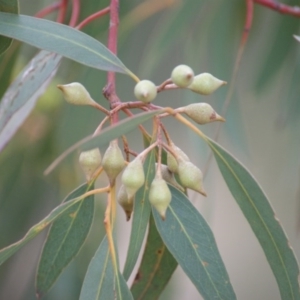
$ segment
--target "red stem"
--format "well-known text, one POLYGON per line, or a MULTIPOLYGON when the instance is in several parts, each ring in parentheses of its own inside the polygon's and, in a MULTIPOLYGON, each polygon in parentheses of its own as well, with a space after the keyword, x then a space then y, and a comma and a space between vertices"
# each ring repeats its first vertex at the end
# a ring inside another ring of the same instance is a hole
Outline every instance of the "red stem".
POLYGON ((247 9, 246 14, 246 18, 245 22, 243 36, 242 34, 241 46, 243 46, 246 44, 250 30, 252 26, 253 16, 253 0, 246 0, 246 5, 247 9))
POLYGON ((284 4, 278 2, 274 0, 254 0, 256 3, 274 10, 280 12, 278 13, 287 14, 297 17, 300 17, 300 7, 296 6, 291 6, 284 4))
POLYGON ((61 6, 61 2, 55 2, 46 7, 41 10, 35 14, 35 17, 40 18, 42 18, 56 10, 61 6))
POLYGON ((71 18, 69 24, 70 27, 75 27, 79 17, 80 9, 80 1, 78 0, 72 0, 72 13, 71 18))
POLYGON ((107 7, 89 16, 85 19, 79 24, 75 27, 79 30, 81 29, 88 24, 94 20, 99 18, 109 13, 110 9, 110 7, 107 7))
POLYGON ((68 4, 68 0, 61 0, 59 14, 57 18, 57 22, 59 23, 63 23, 66 15, 67 6, 68 4))

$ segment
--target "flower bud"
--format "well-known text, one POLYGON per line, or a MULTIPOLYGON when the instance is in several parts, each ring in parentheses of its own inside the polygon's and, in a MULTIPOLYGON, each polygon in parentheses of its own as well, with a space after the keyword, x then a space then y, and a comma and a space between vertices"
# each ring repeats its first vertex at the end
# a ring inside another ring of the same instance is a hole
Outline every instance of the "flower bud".
POLYGON ((161 164, 161 174, 163 179, 168 183, 172 185, 176 188, 182 191, 184 190, 178 183, 175 178, 174 173, 169 170, 168 166, 161 164))
POLYGON ((152 206, 157 210, 163 220, 165 219, 166 211, 171 201, 172 196, 168 186, 165 180, 163 180, 160 176, 156 176, 152 182, 150 187, 149 194, 149 201, 152 206))
POLYGON ((81 152, 80 156, 79 157, 79 162, 82 169, 85 174, 87 181, 89 181, 92 179, 95 172, 100 166, 101 164, 101 154, 98 148, 94 148, 94 149, 87 151, 81 152))
POLYGON ((154 83, 148 80, 142 80, 137 83, 134 89, 134 94, 137 99, 145 103, 148 103, 152 101, 156 98, 157 94, 157 89, 154 83))
POLYGON ((118 193, 117 198, 118 203, 120 204, 124 211, 126 215, 126 220, 129 221, 131 217, 132 211, 133 211, 134 197, 128 198, 128 197, 125 186, 123 185, 121 185, 121 186, 118 193))
POLYGON ((203 188, 203 176, 201 170, 189 161, 179 160, 178 167, 178 173, 182 186, 196 191, 200 193, 204 196, 206 196, 206 193, 203 188))
POLYGON ((219 88, 220 87, 226 84, 227 84, 227 82, 220 80, 212 75, 208 73, 202 73, 194 77, 193 82, 187 87, 194 92, 204 95, 209 95, 219 88))
POLYGON ((122 175, 122 182, 125 186, 128 198, 132 198, 138 190, 141 186, 142 187, 145 181, 145 178, 143 166, 143 162, 142 157, 138 156, 128 164, 124 171, 122 175))
POLYGON ((121 150, 118 145, 117 140, 112 140, 114 141, 111 141, 109 146, 106 151, 104 155, 102 164, 103 168, 107 175, 110 181, 110 183, 113 183, 116 178, 123 169, 125 167, 125 163, 123 155, 121 150))
POLYGON ((187 116, 197 123, 202 125, 208 123, 212 122, 217 121, 225 122, 225 119, 216 113, 216 111, 209 104, 205 103, 194 103, 187 106, 178 109, 178 111, 185 113, 187 116))
POLYGON ((172 81, 179 87, 184 88, 188 87, 191 83, 192 84, 194 77, 194 73, 192 69, 189 66, 185 65, 179 65, 173 69, 171 76, 172 81))
POLYGON ((63 95, 66 101, 71 104, 78 105, 93 105, 95 102, 91 97, 89 93, 82 84, 81 84, 77 82, 75 82, 65 85, 57 85, 57 86, 63 93, 63 95))
MULTIPOLYGON (((177 173, 178 167, 177 159, 169 152, 167 152, 167 165, 169 170, 174 173, 177 173)), ((170 146, 174 152, 176 155, 177 153, 177 157, 187 161, 189 161, 189 157, 178 147, 174 144, 172 143, 170 146)))

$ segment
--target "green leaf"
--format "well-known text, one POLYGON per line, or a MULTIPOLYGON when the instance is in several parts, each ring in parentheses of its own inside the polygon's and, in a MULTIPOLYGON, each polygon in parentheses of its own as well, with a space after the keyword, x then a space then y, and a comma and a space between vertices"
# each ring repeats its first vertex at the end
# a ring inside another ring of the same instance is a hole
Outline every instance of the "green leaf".
POLYGON ((82 151, 89 150, 96 147, 99 147, 108 143, 112 140, 121 136, 131 131, 135 128, 140 124, 151 118, 155 115, 159 114, 162 110, 158 110, 153 112, 147 112, 141 113, 129 118, 119 122, 115 125, 107 128, 102 131, 97 135, 93 136, 89 136, 81 140, 72 146, 62 154, 46 169, 45 174, 49 174, 59 163, 71 153, 76 150, 80 147, 82 151))
POLYGON ((134 77, 131 71, 125 67, 123 63, 107 48, 102 43, 82 32, 65 25, 42 19, 21 15, 16 15, 0 12, 0 34, 16 39, 34 46, 38 48, 54 52, 88 66, 98 69, 109 71, 124 73, 134 77))
MULTIPOLYGON (((0 12, 3 12, 17 14, 19 13, 19 5, 18 0, 0 0, 0 12)), ((2 36, 0 36, 0 56, 9 48, 12 42, 12 39, 2 36)))
POLYGON ((150 300, 157 299, 164 289, 170 279, 178 264, 163 242, 156 228, 153 217, 151 215, 149 226, 149 231, 145 248, 145 250, 140 267, 132 287, 131 288, 132 293, 135 300, 150 300))
POLYGON ((108 244, 107 237, 105 236, 96 252, 89 265, 87 272, 85 276, 80 295, 80 300, 89 300, 114 299, 114 273, 113 266, 109 250, 108 244))
POLYGON ((154 177, 155 173, 155 150, 152 150, 148 155, 146 160, 144 164, 145 180, 145 184, 139 189, 135 196, 134 205, 133 215, 132 226, 128 251, 125 265, 123 273, 125 279, 128 279, 137 261, 142 245, 145 236, 150 214, 151 212, 151 207, 149 201, 148 202, 149 187, 154 177))
POLYGON ((152 210, 157 228, 163 241, 179 264, 201 294, 204 299, 237 299, 230 283, 230 281, 216 244, 212 231, 204 219, 190 202, 188 198, 182 193, 172 186, 169 186, 172 196, 172 200, 167 212, 165 221, 164 222, 154 208, 152 210))
POLYGON ((0 250, 0 265, 4 262, 11 256, 15 253, 25 245, 32 239, 41 232, 50 224, 63 214, 71 207, 80 201, 82 201, 83 198, 81 196, 64 203, 63 203, 55 208, 50 214, 41 221, 35 225, 31 228, 30 229, 22 239, 15 243, 10 245, 7 247, 0 250))
POLYGON ((80 295, 80 300, 94 300, 111 299, 115 299, 115 295, 117 295, 117 299, 124 300, 129 300, 133 299, 131 294, 124 279, 121 274, 118 274, 119 279, 120 283, 120 289, 116 288, 115 283, 116 283, 113 266, 109 250, 108 241, 106 236, 104 238, 89 265, 83 284, 80 295))
POLYGON ((34 57, 18 76, 10 86, 4 95, 0 105, 0 151, 2 150, 25 120, 28 116, 34 107, 38 98, 44 91, 52 79, 55 75, 61 59, 59 55, 45 51, 41 51, 34 57))
POLYGON ((241 163, 238 162, 235 158, 213 141, 208 139, 208 143, 214 154, 221 172, 228 187, 251 227, 261 245, 264 252, 275 277, 281 294, 281 299, 300 299, 299 284, 298 280, 299 272, 298 264, 287 238, 266 196, 258 184, 252 176, 241 163))
MULTIPOLYGON (((70 208, 58 219, 53 223, 51 227, 42 251, 37 273, 36 282, 36 293, 40 299, 48 292, 63 270, 77 254, 82 246, 89 232, 92 223, 94 211, 94 195, 86 197, 85 201, 82 201, 74 205, 70 208)), ((65 201, 66 202, 87 192, 93 189, 94 184, 83 184, 68 195, 65 201)))

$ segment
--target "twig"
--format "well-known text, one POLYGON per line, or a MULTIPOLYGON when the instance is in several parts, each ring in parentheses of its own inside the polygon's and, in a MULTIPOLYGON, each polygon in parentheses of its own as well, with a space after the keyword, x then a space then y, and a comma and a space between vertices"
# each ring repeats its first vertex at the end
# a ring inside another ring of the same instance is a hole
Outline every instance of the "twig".
POLYGON ((278 12, 282 14, 286 14, 291 15, 296 17, 300 17, 300 7, 298 6, 292 6, 284 4, 281 3, 274 0, 253 0, 254 2, 258 4, 269 8, 278 12))
POLYGON ((110 7, 107 7, 89 16, 85 19, 79 24, 75 27, 79 30, 86 26, 88 24, 92 22, 92 21, 97 19, 109 13, 110 9, 110 7))

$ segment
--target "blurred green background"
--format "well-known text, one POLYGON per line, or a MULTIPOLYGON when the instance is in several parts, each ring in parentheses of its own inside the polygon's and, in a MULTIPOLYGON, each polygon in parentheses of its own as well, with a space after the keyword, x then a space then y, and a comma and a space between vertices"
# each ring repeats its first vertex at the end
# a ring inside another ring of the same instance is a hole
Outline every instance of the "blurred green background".
MULTIPOLYGON (((248 167, 268 196, 289 238, 297 257, 300 257, 299 228, 300 220, 300 164, 299 157, 300 135, 300 44, 291 36, 299 33, 300 19, 280 14, 255 4, 253 24, 241 63, 232 99, 225 115, 227 122, 222 125, 219 142, 248 167)), ((230 83, 211 96, 205 97, 186 91, 169 91, 160 94, 155 101, 159 105, 177 107, 196 102, 209 102, 220 114, 231 83, 233 70, 243 29, 246 9, 244 0, 153 0, 141 1, 120 1, 120 34, 118 55, 125 65, 141 78, 147 78, 158 84, 169 77, 174 66, 183 63, 190 65, 196 73, 208 72, 230 83)), ((78 156, 74 155, 65 161, 48 177, 43 177, 43 172, 53 159, 74 143, 94 131, 104 115, 88 107, 74 107, 65 103, 55 85, 77 81, 83 83, 96 101, 108 107, 102 93, 106 80, 106 73, 91 69, 65 59, 49 88, 39 100, 36 108, 8 145, 0 155, 0 249, 20 239, 30 227, 47 215, 68 193, 84 181, 77 162, 78 156)), ((250 228, 230 194, 213 160, 206 173, 205 184, 208 196, 205 200, 191 193, 191 200, 211 225, 238 299, 280 299, 275 281, 263 253, 250 228)), ((34 278, 41 248, 45 237, 46 232, 33 240, 0 268, 0 300, 35 300, 34 278)), ((88 264, 104 233, 102 220, 105 200, 98 197, 94 226, 84 246, 77 257, 64 272, 45 299, 49 300, 60 299, 70 300, 77 299, 88 264)), ((195 134, 172 119, 166 119, 165 123, 175 143, 185 151, 198 166, 205 170, 209 154, 208 148, 195 134)), ((0 98, 9 83, 35 54, 37 50, 14 41, 13 45, 0 60, 0 98)), ((201 299, 197 291, 178 267, 161 299, 201 299)), ((118 210, 118 240, 121 266, 124 266, 131 223, 126 223, 124 213, 118 210)), ((86 26, 83 31, 93 36, 105 44, 107 40, 108 15, 86 26)), ((134 81, 123 75, 117 75, 117 88, 119 96, 124 102, 134 100, 133 93, 134 81)), ((51 2, 26 0, 20 2, 22 14, 33 15, 51 2)), ((80 19, 108 5, 109 1, 82 1, 80 19)), ((128 134, 131 147, 137 151, 141 150, 142 142, 139 131, 128 134)), ((214 138, 218 125, 214 123, 200 127, 208 135, 214 138)), ((280 1, 292 5, 300 5, 299 0, 280 1)), ((99 187, 107 181, 103 175, 99 182, 99 187)), ((55 20, 55 13, 48 18, 55 20)))

